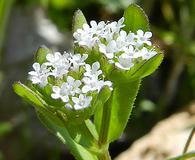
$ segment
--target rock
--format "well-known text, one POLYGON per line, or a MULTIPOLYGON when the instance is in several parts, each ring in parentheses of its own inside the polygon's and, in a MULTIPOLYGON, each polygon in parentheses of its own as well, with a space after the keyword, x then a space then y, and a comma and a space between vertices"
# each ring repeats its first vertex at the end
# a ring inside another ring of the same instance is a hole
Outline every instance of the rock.
MULTIPOLYGON (((150 133, 136 141, 133 144, 129 149, 119 155, 115 160, 164 160, 169 157, 179 156, 182 152, 188 137, 193 126, 195 126, 195 104, 192 104, 189 108, 188 110, 181 112, 171 116, 168 118, 160 122, 152 129, 150 133)), ((195 150, 195 134, 190 144, 188 151, 190 151, 195 150)))

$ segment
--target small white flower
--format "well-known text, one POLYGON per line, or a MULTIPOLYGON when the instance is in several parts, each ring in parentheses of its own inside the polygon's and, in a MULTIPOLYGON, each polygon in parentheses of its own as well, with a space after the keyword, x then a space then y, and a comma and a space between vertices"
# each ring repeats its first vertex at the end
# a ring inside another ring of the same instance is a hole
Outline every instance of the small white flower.
POLYGON ((109 59, 115 58, 114 57, 114 53, 118 51, 116 42, 117 41, 113 40, 109 42, 107 46, 106 45, 101 43, 100 45, 99 43, 99 51, 103 53, 104 53, 105 56, 109 59))
POLYGON ((47 62, 48 60, 47 64, 50 65, 56 65, 62 58, 62 56, 60 52, 56 52, 53 54, 47 54, 46 56, 47 62))
POLYGON ((100 66, 99 62, 94 62, 91 67, 89 64, 86 64, 85 67, 86 73, 85 71, 84 76, 89 77, 98 77, 101 73, 102 75, 102 70, 100 70, 100 66))
POLYGON ((79 29, 75 32, 73 34, 74 39, 75 37, 74 43, 78 43, 81 46, 86 46, 91 49, 93 47, 94 47, 97 42, 99 42, 99 39, 98 38, 93 36, 94 33, 91 33, 91 29, 89 25, 87 24, 83 24, 83 29, 79 29))
POLYGON ((77 71, 79 70, 79 67, 85 65, 85 60, 87 59, 88 55, 86 54, 80 55, 82 54, 73 54, 69 60, 70 60, 70 61, 73 65, 73 67, 71 67, 72 70, 77 71))
POLYGON ((135 38, 135 34, 131 32, 129 32, 126 38, 127 43, 131 45, 136 45, 135 38))
POLYGON ((106 25, 104 21, 102 21, 97 24, 97 22, 93 20, 91 22, 90 20, 91 29, 90 27, 91 34, 98 36, 102 34, 103 34, 105 28, 105 24, 106 25))
POLYGON ((47 77, 49 76, 49 69, 46 68, 48 67, 44 64, 40 65, 39 63, 35 62, 33 65, 33 67, 34 71, 31 71, 27 74, 29 74, 29 80, 31 80, 33 84, 38 84, 42 87, 46 86, 48 83, 47 77))
POLYGON ((142 30, 138 30, 137 33, 136 37, 137 39, 137 44, 136 44, 138 47, 142 45, 142 44, 146 44, 150 46, 151 46, 152 42, 151 44, 150 38, 152 37, 152 33, 150 32, 145 32, 145 34, 142 30))
POLYGON ((132 58, 126 54, 123 54, 118 57, 118 62, 115 63, 116 66, 120 68, 126 70, 128 70, 135 65, 133 63, 132 61, 132 58))
POLYGON ((61 87, 55 86, 52 87, 53 93, 51 95, 52 98, 57 99, 61 98, 63 102, 68 102, 69 100, 69 96, 72 95, 70 96, 75 96, 75 94, 79 94, 81 91, 81 89, 79 88, 81 84, 81 81, 80 80, 76 80, 70 76, 67 77, 67 82, 62 83, 61 87))
POLYGON ((142 59, 144 60, 148 60, 149 59, 157 54, 157 52, 153 50, 148 50, 147 48, 143 47, 141 51, 140 51, 142 55, 142 59))
POLYGON ((112 90, 112 82, 108 81, 100 80, 97 79, 97 77, 85 77, 84 76, 83 81, 85 85, 82 87, 82 91, 83 93, 87 93, 91 91, 94 92, 92 91, 97 91, 99 92, 102 88, 103 87, 106 85, 112 90))
POLYGON ((92 77, 84 77, 82 80, 84 83, 85 84, 82 88, 82 92, 85 93, 92 91, 96 91, 97 89, 98 93, 103 86, 104 85, 104 81, 102 80, 98 80, 98 78, 94 76, 92 77))
POLYGON ((46 60, 47 58, 48 62, 44 63, 48 66, 54 67, 53 68, 51 72, 51 75, 55 76, 53 77, 57 77, 61 78, 68 73, 68 70, 70 66, 70 64, 68 60, 68 58, 70 55, 70 54, 65 52, 64 55, 60 55, 62 54, 58 52, 53 53, 55 54, 49 54, 46 56, 46 60))
POLYGON ((131 57, 133 57, 135 53, 134 47, 130 45, 128 47, 124 47, 123 50, 125 55, 126 54, 131 57))
POLYGON ((111 32, 111 33, 115 34, 113 33, 119 33, 120 29, 126 25, 123 24, 124 20, 124 17, 121 18, 121 20, 120 18, 118 22, 115 21, 107 24, 106 29, 106 30, 110 30, 111 32))
POLYGON ((123 51, 121 50, 128 45, 127 38, 127 33, 125 31, 121 30, 117 39, 116 40, 116 44, 119 51, 123 51))
POLYGON ((66 76, 68 72, 68 68, 66 68, 63 66, 59 66, 55 68, 51 71, 51 75, 57 78, 62 78, 65 74, 66 76))
POLYGON ((62 85, 62 89, 65 90, 66 90, 67 94, 73 96, 76 94, 80 93, 81 91, 81 89, 79 88, 81 84, 81 81, 79 80, 75 80, 73 77, 69 76, 67 78, 67 82, 62 85))
POLYGON ((80 94, 79 97, 72 97, 72 101, 74 102, 74 109, 77 110, 83 109, 89 107, 90 103, 91 103, 92 97, 90 96, 86 96, 82 94, 80 94))
POLYGON ((61 88, 57 86, 53 86, 52 89, 53 93, 51 95, 52 98, 55 99, 59 99, 59 98, 64 102, 68 102, 69 101, 69 97, 67 92, 66 91, 63 86, 66 84, 64 82, 61 87, 61 88))

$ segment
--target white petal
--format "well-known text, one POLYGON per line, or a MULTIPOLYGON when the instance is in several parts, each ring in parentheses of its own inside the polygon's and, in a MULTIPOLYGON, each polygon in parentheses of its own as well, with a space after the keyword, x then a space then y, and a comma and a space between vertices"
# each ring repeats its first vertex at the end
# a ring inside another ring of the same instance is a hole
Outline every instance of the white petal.
POLYGON ((64 102, 68 102, 69 101, 69 97, 67 96, 61 96, 62 101, 64 102))
POLYGON ((83 109, 83 106, 75 104, 74 107, 75 110, 78 110, 83 109))
POLYGON ((88 57, 88 55, 87 54, 83 54, 82 59, 82 61, 85 61, 88 57))
POLYGON ((72 101, 76 104, 80 103, 79 102, 79 98, 75 97, 72 97, 72 101))
POLYGON ((58 94, 52 93, 51 96, 53 99, 57 99, 60 98, 60 95, 58 94))
POLYGON ((82 80, 85 84, 89 84, 90 82, 90 78, 86 77, 85 76, 82 80))
POLYGON ((83 100, 85 98, 83 94, 80 94, 79 96, 79 100, 83 100))
POLYGON ((73 84, 75 80, 73 77, 69 76, 67 77, 67 81, 69 84, 73 84))
POLYGON ((30 75, 33 76, 38 76, 38 73, 34 71, 31 71, 27 73, 30 75))
POLYGON ((146 44, 150 46, 153 44, 149 41, 145 41, 146 44))
POLYGON ((142 37, 144 34, 144 32, 142 30, 138 30, 137 32, 138 36, 142 37))
POLYGON ((88 64, 85 65, 85 70, 88 72, 92 71, 91 70, 91 66, 88 64))
POLYGON ((47 54, 46 57, 47 60, 51 62, 52 61, 53 61, 54 56, 52 55, 54 54, 47 54))
POLYGON ((119 18, 118 24, 122 24, 124 21, 125 20, 123 16, 120 20, 119 18))
POLYGON ((92 28, 97 28, 97 24, 96 21, 92 20, 91 22, 90 20, 90 24, 92 28))
POLYGON ((81 81, 80 80, 76 80, 74 84, 75 87, 79 87, 81 85, 81 81))
POLYGON ((129 68, 125 67, 124 67, 118 62, 116 62, 115 65, 119 68, 126 70, 129 70, 131 68, 127 67, 129 68))
POLYGON ((92 71, 95 72, 100 68, 100 63, 98 62, 94 62, 92 65, 92 71))
POLYGON ((52 89, 55 93, 59 93, 60 92, 60 88, 57 86, 53 86, 52 89))
POLYGON ((28 78, 32 81, 33 84, 37 84, 41 82, 39 78, 34 76, 28 78))
POLYGON ((92 88, 88 85, 86 85, 82 87, 82 92, 85 93, 89 92, 91 89, 92 88))
POLYGON ((98 28, 103 28, 105 26, 105 22, 104 21, 100 21, 98 24, 98 28))
POLYGON ((106 53, 106 46, 105 45, 101 43, 100 45, 99 43, 99 48, 100 52, 105 53, 106 53))
POLYGON ((109 51, 113 51, 116 47, 116 42, 117 41, 113 40, 109 42, 107 46, 107 50, 109 51))
POLYGON ((150 32, 145 32, 144 37, 148 38, 147 39, 152 37, 152 33, 150 32))
POLYGON ((112 86, 112 82, 110 81, 106 81, 105 80, 104 85, 106 85, 110 87, 112 86))
POLYGON ((105 54, 108 59, 110 59, 114 58, 114 54, 112 53, 108 53, 106 54, 105 54))
POLYGON ((35 71, 39 71, 40 69, 40 64, 36 62, 33 64, 33 67, 35 71))
POLYGON ((73 108, 71 104, 69 103, 68 103, 64 106, 68 109, 72 109, 73 108))
POLYGON ((127 35, 127 33, 123 30, 122 31, 121 29, 120 34, 121 37, 124 41, 127 35))
POLYGON ((83 29, 86 31, 88 31, 90 27, 89 26, 89 25, 85 23, 84 25, 83 23, 83 29))

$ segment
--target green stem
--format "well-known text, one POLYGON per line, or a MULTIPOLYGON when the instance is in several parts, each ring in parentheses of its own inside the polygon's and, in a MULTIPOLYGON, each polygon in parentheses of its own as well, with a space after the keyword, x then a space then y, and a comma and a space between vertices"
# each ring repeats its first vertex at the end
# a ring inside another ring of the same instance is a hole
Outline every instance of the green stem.
POLYGON ((110 154, 109 154, 108 150, 99 156, 99 160, 111 160, 110 154))
POLYGON ((195 152, 188 152, 190 153, 186 153, 177 157, 171 158, 166 160, 189 160, 189 158, 195 157, 195 152))
POLYGON ((110 108, 111 105, 107 105, 109 104, 109 99, 105 104, 103 108, 103 115, 101 121, 101 125, 99 139, 99 145, 100 147, 106 145, 107 143, 108 136, 109 132, 108 134, 109 129, 111 109, 110 108))
POLYGON ((184 148, 183 153, 183 154, 187 152, 189 146, 193 136, 195 132, 195 126, 190 133, 190 134, 184 148))

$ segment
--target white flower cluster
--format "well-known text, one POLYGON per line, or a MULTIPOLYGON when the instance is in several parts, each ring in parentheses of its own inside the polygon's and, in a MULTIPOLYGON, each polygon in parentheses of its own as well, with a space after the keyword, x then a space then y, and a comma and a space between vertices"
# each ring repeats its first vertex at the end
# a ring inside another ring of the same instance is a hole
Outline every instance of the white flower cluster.
POLYGON ((138 59, 147 60, 157 54, 157 52, 151 47, 152 43, 151 44, 150 38, 152 37, 152 33, 150 32, 145 32, 145 34, 142 30, 138 30, 137 33, 130 32, 128 33, 121 29, 125 26, 123 23, 125 18, 121 18, 118 22, 106 22, 102 21, 98 23, 94 21, 90 21, 90 27, 88 24, 84 24, 82 29, 78 29, 73 35, 75 40, 74 39, 74 43, 78 44, 80 46, 85 46, 89 49, 95 48, 98 47, 99 51, 105 55, 108 59, 110 63, 113 63, 118 67, 125 70, 129 70, 130 68, 134 66, 135 61, 138 59), (152 48, 153 49, 148 49, 148 48, 152 48))
POLYGON ((89 55, 85 54, 81 55, 82 54, 76 54, 66 53, 62 54, 58 52, 53 54, 49 54, 46 56, 47 62, 40 64, 36 62, 32 65, 34 70, 29 72, 29 79, 33 84, 37 84, 42 87, 48 85, 52 86, 52 90, 51 97, 54 99, 61 99, 65 104, 66 108, 71 108, 77 110, 89 107, 92 100, 92 93, 95 91, 99 92, 103 86, 108 85, 111 89, 112 83, 109 81, 104 81, 103 78, 102 71, 100 70, 100 66, 99 62, 96 62, 91 65, 84 63, 88 56, 89 55), (68 73, 75 72, 78 76, 80 72, 83 72, 81 78, 75 78, 68 73), (49 78, 53 78, 57 85, 51 85, 49 78))

